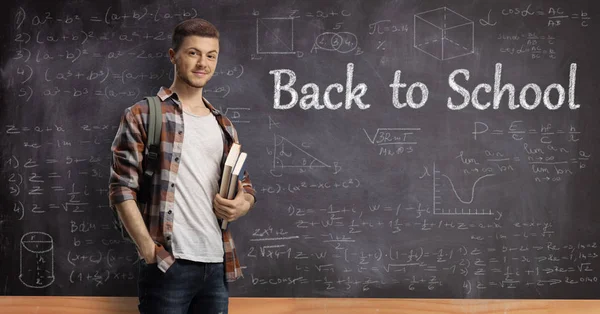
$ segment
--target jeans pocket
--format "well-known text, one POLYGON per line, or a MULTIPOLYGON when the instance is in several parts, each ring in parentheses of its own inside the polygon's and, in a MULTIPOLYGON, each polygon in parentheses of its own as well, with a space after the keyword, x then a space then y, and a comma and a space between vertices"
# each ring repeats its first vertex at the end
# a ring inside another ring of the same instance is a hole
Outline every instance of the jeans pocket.
MULTIPOLYGON (((169 268, 164 272, 165 275, 174 273, 176 270, 177 265, 178 267, 178 263, 175 259, 173 263, 174 264, 171 264, 169 268)), ((158 266, 157 267, 158 269, 158 266)))
POLYGON ((204 277, 204 280, 208 282, 215 282, 226 279, 225 278, 224 267, 223 263, 206 263, 205 265, 206 269, 204 277))

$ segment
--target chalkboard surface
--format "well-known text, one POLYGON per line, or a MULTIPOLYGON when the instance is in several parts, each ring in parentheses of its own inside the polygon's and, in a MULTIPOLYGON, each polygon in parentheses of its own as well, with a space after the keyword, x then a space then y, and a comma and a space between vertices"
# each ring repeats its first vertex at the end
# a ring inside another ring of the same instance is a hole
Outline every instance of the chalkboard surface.
POLYGON ((244 269, 244 278, 230 285, 232 296, 269 297, 554 298, 599 298, 600 181, 599 66, 599 7, 595 1, 176 1, 72 1, 27 1, 7 6, 2 41, 0 252, 0 288, 5 295, 135 296, 138 261, 134 248, 112 229, 107 193, 111 143, 124 108, 172 83, 173 70, 167 56, 172 28, 185 18, 202 17, 214 22, 222 33, 219 66, 204 95, 234 122, 250 159, 248 168, 257 192, 258 204, 249 215, 231 225, 244 269))

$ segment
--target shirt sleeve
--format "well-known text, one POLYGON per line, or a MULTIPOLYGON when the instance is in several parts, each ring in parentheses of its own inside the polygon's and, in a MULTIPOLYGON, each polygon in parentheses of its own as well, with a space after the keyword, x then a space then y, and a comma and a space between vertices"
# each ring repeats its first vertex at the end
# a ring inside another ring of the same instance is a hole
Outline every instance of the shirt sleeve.
POLYGON ((119 127, 111 146, 112 156, 109 181, 109 201, 111 207, 127 200, 135 200, 139 186, 139 177, 143 173, 142 166, 144 143, 142 135, 143 126, 139 115, 135 115, 130 107, 125 110, 121 119, 119 127))
POLYGON ((256 193, 251 181, 248 171, 244 171, 244 176, 242 182, 242 186, 245 192, 252 195, 254 198, 254 204, 255 206, 257 201, 256 194, 256 193))

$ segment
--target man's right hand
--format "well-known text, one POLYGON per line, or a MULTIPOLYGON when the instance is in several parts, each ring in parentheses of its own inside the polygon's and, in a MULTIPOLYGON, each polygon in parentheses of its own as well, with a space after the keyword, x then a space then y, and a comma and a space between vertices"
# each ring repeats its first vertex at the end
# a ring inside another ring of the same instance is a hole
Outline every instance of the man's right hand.
POLYGON ((137 246, 140 255, 148 264, 152 263, 156 263, 156 245, 149 233, 146 226, 137 204, 134 200, 127 200, 123 202, 115 205, 121 220, 137 246))

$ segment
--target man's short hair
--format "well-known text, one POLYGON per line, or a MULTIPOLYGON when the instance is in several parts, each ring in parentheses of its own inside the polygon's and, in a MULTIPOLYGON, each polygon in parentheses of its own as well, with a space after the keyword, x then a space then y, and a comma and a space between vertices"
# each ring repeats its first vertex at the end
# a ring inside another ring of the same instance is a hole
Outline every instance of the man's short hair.
POLYGON ((178 24, 175 28, 173 32, 172 39, 172 48, 176 53, 181 45, 185 37, 196 35, 195 36, 214 38, 219 39, 219 32, 215 26, 211 23, 203 19, 199 18, 192 18, 184 21, 178 24))

